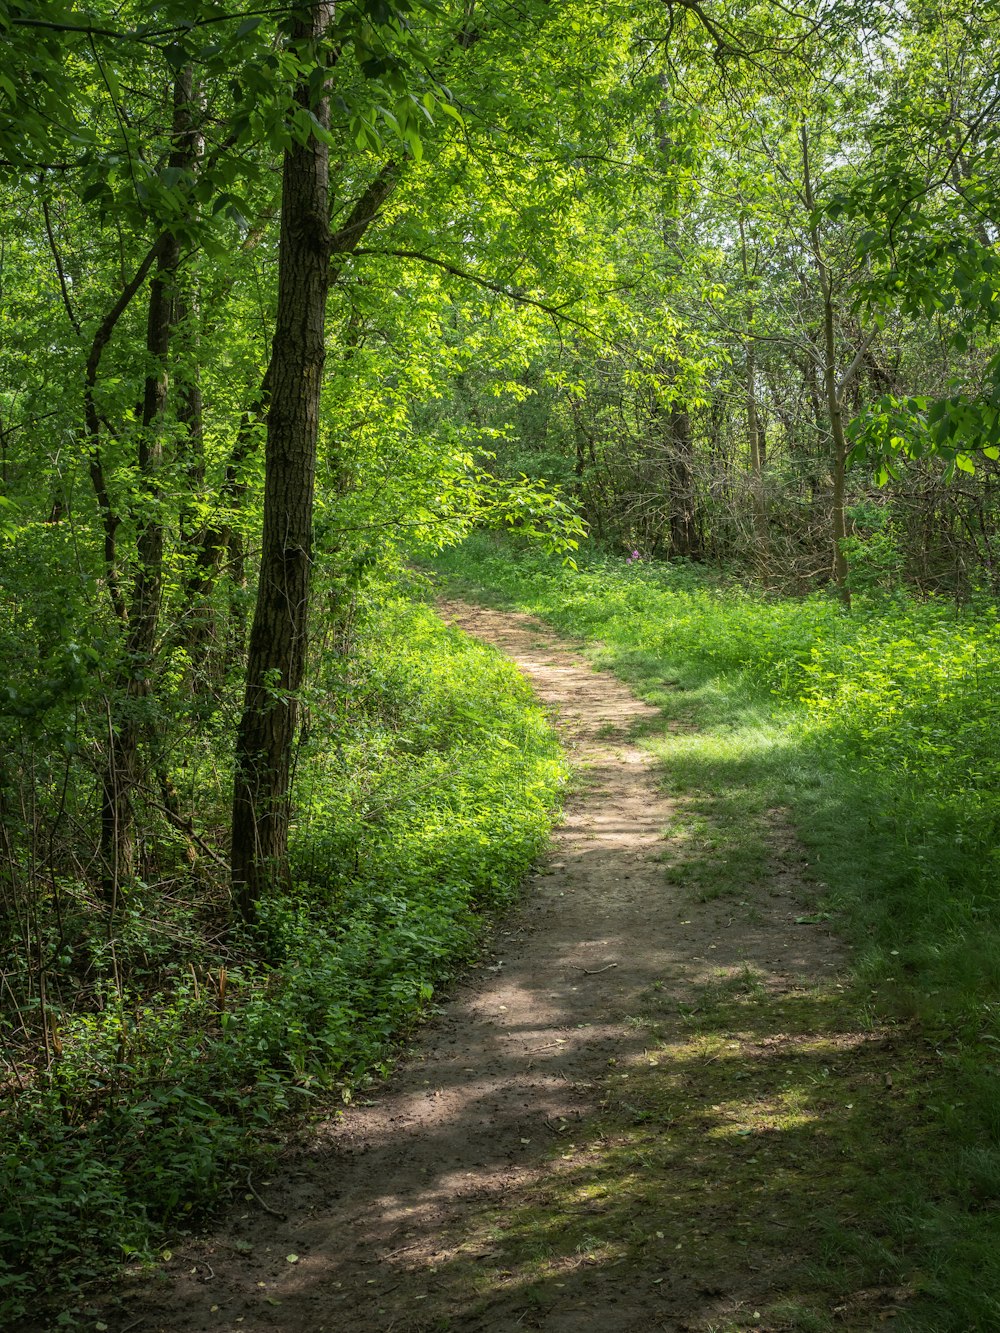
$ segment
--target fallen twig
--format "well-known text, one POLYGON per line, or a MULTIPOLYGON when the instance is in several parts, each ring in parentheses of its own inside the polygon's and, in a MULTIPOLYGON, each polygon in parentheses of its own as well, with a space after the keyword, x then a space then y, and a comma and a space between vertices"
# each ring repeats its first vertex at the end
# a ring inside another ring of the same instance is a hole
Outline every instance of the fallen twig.
POLYGON ((283 1221, 287 1220, 287 1214, 280 1212, 269 1205, 262 1197, 255 1188, 252 1182, 251 1174, 248 1170, 247 1177, 247 1186, 251 1193, 263 1209, 268 1213, 283 1221))
POLYGON ((390 1251, 380 1254, 380 1260, 386 1260, 419 1247, 424 1242, 419 1240, 390 1251))

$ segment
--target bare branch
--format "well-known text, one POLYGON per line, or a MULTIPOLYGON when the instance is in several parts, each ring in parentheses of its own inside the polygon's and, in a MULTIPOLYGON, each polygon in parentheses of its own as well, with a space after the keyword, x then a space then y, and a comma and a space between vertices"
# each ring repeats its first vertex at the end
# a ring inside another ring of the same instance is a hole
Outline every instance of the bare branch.
POLYGON ((358 248, 354 253, 371 256, 403 258, 425 263, 438 268, 462 280, 470 282, 499 295, 515 304, 528 305, 539 309, 556 319, 576 326, 590 333, 594 333, 593 329, 583 321, 567 314, 566 309, 574 302, 568 301, 558 305, 525 294, 494 280, 462 268, 450 262, 422 252, 406 249, 370 249, 358 248))
POLYGON ((78 336, 82 335, 81 326, 71 304, 66 277, 52 227, 47 200, 42 199, 42 209, 49 246, 57 270, 63 303, 72 327, 78 336))

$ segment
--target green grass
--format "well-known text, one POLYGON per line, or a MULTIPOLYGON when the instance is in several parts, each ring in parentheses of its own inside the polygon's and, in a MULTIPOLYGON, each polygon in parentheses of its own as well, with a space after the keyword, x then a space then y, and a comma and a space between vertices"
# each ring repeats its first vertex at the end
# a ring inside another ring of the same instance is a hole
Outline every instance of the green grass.
MULTIPOLYGON (((566 774, 558 743, 521 677, 496 652, 444 626, 427 605, 390 595, 369 617, 355 655, 322 662, 311 685, 309 738, 299 753, 292 891, 264 903, 259 927, 250 938, 225 934, 225 886, 193 872, 182 882, 132 885, 118 915, 111 949, 104 914, 96 913, 83 887, 64 886, 62 974, 50 972, 50 1004, 58 1016, 59 1053, 46 1076, 32 1078, 25 1048, 19 1093, 0 1125, 0 1319, 15 1319, 42 1290, 68 1293, 58 1326, 75 1326, 74 1292, 117 1259, 148 1255, 225 1197, 234 1181, 233 1163, 260 1149, 286 1111, 341 1104, 389 1068, 403 1034, 431 1006, 435 992, 474 952, 490 913, 511 901, 546 838, 566 774)), ((17 1027, 8 1013, 8 1069, 18 1069, 17 1027)))
MULTIPOLYGON (((457 591, 538 614, 569 635, 596 643, 595 656, 664 710, 668 731, 650 742, 663 758, 665 783, 681 800, 668 850, 670 877, 697 898, 733 896, 766 873, 775 835, 772 811, 788 811, 816 902, 809 911, 827 915, 853 948, 854 989, 822 1000, 827 1017, 774 1013, 766 997, 724 997, 692 1014, 692 1042, 712 1042, 717 1027, 732 1028, 734 1003, 748 1020, 741 1044, 769 1031, 877 1032, 824 1124, 829 1142, 814 1163, 818 1195, 838 1163, 860 1161, 838 1191, 841 1208, 821 1207, 823 1239, 792 1303, 798 1312, 773 1327, 822 1328, 835 1294, 888 1283, 906 1292, 896 1325, 943 1333, 1000 1327, 1000 913, 996 839, 1000 802, 1000 692, 993 689, 1000 663, 995 609, 960 610, 944 602, 858 600, 851 615, 825 596, 777 601, 684 567, 658 567, 590 556, 576 570, 478 538, 438 561, 438 571, 457 591), (879 1063, 891 1050, 892 1092, 887 1092, 879 1063)), ((630 1102, 654 1118, 666 1093, 660 1073, 630 1087, 630 1102)), ((641 1125, 625 1127, 618 1118, 614 1132, 648 1157, 663 1149, 641 1125)), ((543 1207, 524 1227, 545 1226, 543 1207)), ((793 1080, 808 1102, 808 1078, 793 1080)), ((597 1153, 610 1181, 617 1169, 597 1153)), ((731 1198, 739 1197, 739 1153, 731 1198)), ((852 1327, 867 1327, 862 1309, 852 1327)))

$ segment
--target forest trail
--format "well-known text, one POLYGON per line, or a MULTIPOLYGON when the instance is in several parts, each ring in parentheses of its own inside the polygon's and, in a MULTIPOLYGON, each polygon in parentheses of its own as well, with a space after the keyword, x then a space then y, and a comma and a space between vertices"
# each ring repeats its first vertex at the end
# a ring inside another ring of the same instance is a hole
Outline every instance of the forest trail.
MULTIPOLYGON (((761 994, 807 998, 834 988, 843 956, 824 927, 803 929, 796 919, 801 857, 772 811, 774 853, 766 880, 732 897, 695 902, 689 889, 673 886, 664 862, 664 830, 676 816, 675 802, 662 790, 656 761, 635 737, 665 725, 657 712, 539 623, 524 616, 449 601, 441 607, 451 622, 514 658, 538 695, 554 712, 578 777, 549 856, 493 940, 493 955, 454 989, 440 1013, 418 1032, 413 1051, 385 1085, 338 1120, 313 1128, 259 1179, 224 1229, 193 1243, 181 1243, 154 1278, 142 1278, 118 1291, 121 1302, 101 1317, 111 1330, 417 1333, 418 1330, 697 1330, 799 1327, 767 1316, 777 1294, 802 1294, 798 1211, 765 1192, 780 1174, 787 1204, 808 1138, 793 1150, 767 1119, 769 1092, 754 1087, 754 1064, 812 1059, 817 1045, 806 1029, 747 1038, 745 1032, 723 1032, 714 1054, 692 1044, 685 1020, 714 986, 717 995, 750 976, 761 994), (627 1092, 634 1087, 642 1109, 632 1119, 657 1121, 643 1088, 650 1075, 667 1080, 670 1104, 656 1123, 657 1145, 677 1140, 675 1158, 629 1157, 627 1092), (741 1129, 738 1088, 759 1116, 741 1129), (726 1068, 725 1051, 741 1058, 739 1070, 726 1068), (656 1051, 675 1050, 676 1069, 656 1051)), ((874 1327, 882 1294, 860 1293, 865 1309, 842 1307, 837 1327, 874 1327)), ((844 1033, 841 1044, 855 1049, 863 1039, 844 1033)), ((829 1063, 835 1035, 817 1058, 829 1063)))

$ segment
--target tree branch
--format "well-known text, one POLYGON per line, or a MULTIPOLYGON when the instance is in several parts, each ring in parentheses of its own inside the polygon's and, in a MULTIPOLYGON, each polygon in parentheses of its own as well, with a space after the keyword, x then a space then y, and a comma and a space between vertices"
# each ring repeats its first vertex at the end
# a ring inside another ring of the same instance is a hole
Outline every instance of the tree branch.
POLYGON ((57 270, 63 303, 72 327, 78 336, 82 336, 82 329, 70 301, 66 277, 52 227, 47 200, 42 199, 42 209, 49 246, 57 270))
POLYGON ((158 39, 185 36, 198 29, 249 17, 269 17, 285 15, 288 11, 288 4, 243 10, 238 12, 198 17, 189 23, 155 29, 137 29, 130 31, 117 30, 92 24, 75 24, 39 18, 12 16, 7 20, 10 28, 25 28, 90 37, 103 37, 118 41, 131 42, 146 45, 155 44, 158 39))
POLYGON ((519 292, 499 282, 462 268, 450 262, 422 252, 405 249, 368 249, 359 247, 354 253, 369 256, 403 258, 425 263, 440 269, 459 279, 470 282, 501 296, 515 304, 528 305, 539 309, 556 319, 576 326, 590 333, 594 332, 585 322, 565 313, 566 308, 573 303, 568 301, 558 305, 519 292))
POLYGON ((334 270, 332 277, 335 282, 340 275, 343 257, 359 252, 359 247, 368 229, 377 218, 395 189, 399 179, 401 165, 398 161, 392 160, 384 164, 374 179, 357 199, 346 220, 330 237, 330 249, 334 270))
POLYGON ((144 257, 135 273, 95 332, 86 366, 84 392, 84 409, 90 456, 89 470, 104 528, 105 564, 109 593, 115 613, 123 623, 127 620, 127 608, 118 578, 116 554, 116 536, 119 520, 113 509, 103 468, 100 447, 100 419, 94 395, 101 357, 118 321, 140 288, 160 252, 162 238, 158 238, 144 257))
POLYGON ((844 372, 837 386, 837 397, 841 398, 844 392, 853 379, 867 352, 877 335, 878 331, 877 327, 872 329, 865 339, 851 362, 844 372))

